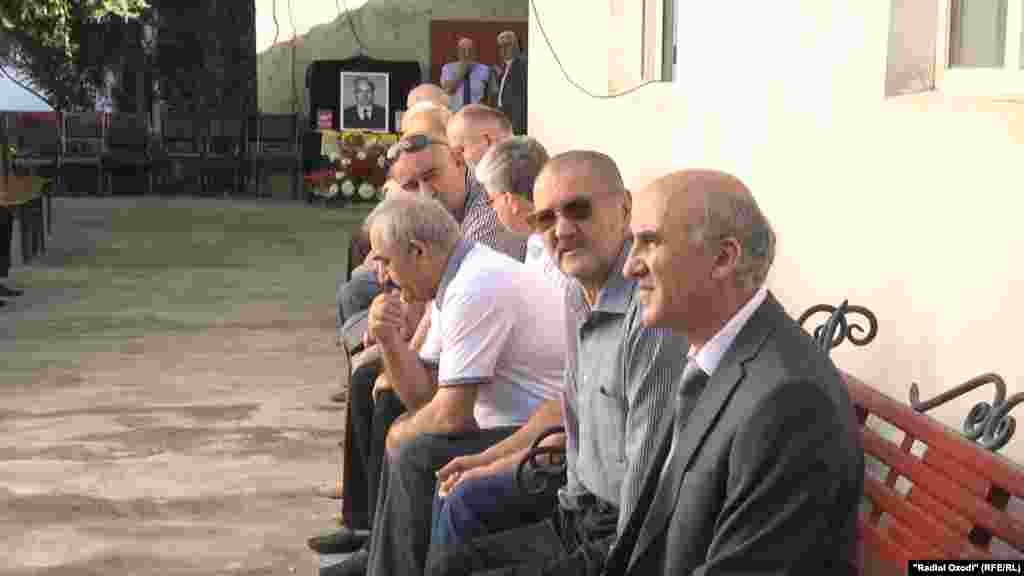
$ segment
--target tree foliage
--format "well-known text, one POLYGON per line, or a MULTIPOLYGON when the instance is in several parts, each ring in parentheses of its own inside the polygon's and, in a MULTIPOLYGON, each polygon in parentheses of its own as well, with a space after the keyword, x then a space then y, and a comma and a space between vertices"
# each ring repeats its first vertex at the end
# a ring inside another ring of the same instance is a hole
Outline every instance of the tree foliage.
POLYGON ((102 85, 106 69, 124 47, 126 26, 147 16, 148 1, 144 0, 0 0, 0 66, 15 73, 15 81, 36 93, 56 109, 72 109, 90 106, 97 87, 102 85))

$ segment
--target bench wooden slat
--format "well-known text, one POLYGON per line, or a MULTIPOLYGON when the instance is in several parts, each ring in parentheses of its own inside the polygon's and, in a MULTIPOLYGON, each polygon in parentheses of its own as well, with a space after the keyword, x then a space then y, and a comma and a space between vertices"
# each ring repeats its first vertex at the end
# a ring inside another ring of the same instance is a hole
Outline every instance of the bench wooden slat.
POLYGON ((916 534, 908 527, 894 517, 890 517, 888 523, 880 529, 880 533, 887 536, 897 544, 912 554, 913 558, 923 559, 924 558, 942 558, 945 556, 939 548, 932 545, 916 534))
POLYGON ((936 475, 914 456, 904 453, 891 443, 869 428, 865 428, 862 435, 865 451, 875 455, 897 470, 902 475, 913 481, 916 489, 924 489, 1004 540, 1019 548, 1024 548, 1024 524, 999 512, 988 503, 979 499, 964 488, 952 482, 943 476, 936 475))
POLYGON ((935 557, 953 558, 964 557, 976 558, 986 556, 986 551, 964 542, 966 533, 959 533, 946 525, 945 521, 926 510, 913 504, 899 495, 896 491, 873 478, 867 477, 865 481, 865 494, 880 508, 884 510, 922 539, 941 549, 942 553, 935 557))
POLYGON ((940 474, 962 486, 981 499, 987 498, 992 487, 992 483, 959 463, 955 458, 937 448, 929 447, 923 456, 922 462, 936 473, 940 474))
POLYGON ((1024 470, 1002 456, 978 449, 976 445, 968 441, 930 417, 922 417, 907 406, 898 402, 867 385, 852 375, 844 374, 848 389, 854 402, 876 416, 901 428, 930 447, 934 447, 956 460, 962 465, 972 470, 985 470, 988 477, 995 483, 1019 498, 1024 498, 1024 470))
POLYGON ((878 527, 866 521, 862 514, 860 525, 860 535, 864 545, 872 553, 887 561, 897 564, 905 565, 908 560, 914 559, 914 555, 907 551, 902 546, 883 536, 878 527))
POLYGON ((973 527, 971 520, 954 510, 944 503, 935 498, 923 490, 915 490, 911 489, 907 496, 908 501, 921 509, 931 511, 933 515, 942 518, 944 525, 954 531, 965 539, 973 527))

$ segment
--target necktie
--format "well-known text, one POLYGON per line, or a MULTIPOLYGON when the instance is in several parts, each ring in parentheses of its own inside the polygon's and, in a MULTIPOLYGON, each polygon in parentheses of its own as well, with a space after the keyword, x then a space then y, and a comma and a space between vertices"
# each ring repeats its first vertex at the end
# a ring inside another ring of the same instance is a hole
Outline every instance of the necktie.
POLYGON ((504 89, 512 64, 511 62, 506 62, 502 75, 499 87, 498 106, 501 107, 503 103, 503 93, 504 89))
POLYGON ((679 437, 699 399, 700 394, 708 383, 709 375, 691 358, 684 369, 676 401, 674 445, 679 442, 679 437))
POLYGON ((472 72, 472 65, 468 69, 466 76, 463 81, 463 106, 471 104, 471 100, 470 83, 472 72))
POLYGON ((673 509, 674 488, 680 481, 685 463, 673 462, 678 457, 675 453, 681 441, 687 423, 709 379, 709 376, 691 357, 684 369, 676 397, 673 435, 668 449, 664 443, 654 461, 654 466, 660 466, 658 482, 651 482, 652 478, 648 477, 643 490, 635 506, 627 528, 616 543, 614 548, 627 551, 625 554, 616 552, 612 555, 616 565, 606 566, 605 574, 624 573, 643 524, 648 522, 656 526, 663 524, 673 509))

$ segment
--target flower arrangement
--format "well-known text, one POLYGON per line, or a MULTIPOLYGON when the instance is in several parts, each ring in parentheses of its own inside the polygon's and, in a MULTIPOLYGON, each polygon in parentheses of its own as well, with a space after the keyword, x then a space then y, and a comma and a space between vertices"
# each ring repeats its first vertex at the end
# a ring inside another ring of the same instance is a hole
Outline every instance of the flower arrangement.
POLYGON ((321 130, 321 158, 326 158, 326 167, 313 174, 307 174, 306 179, 312 186, 312 195, 326 199, 334 199, 340 195, 345 200, 359 199, 365 201, 370 201, 382 197, 382 187, 387 177, 383 160, 389 147, 398 140, 398 135, 349 130, 340 132, 332 130, 321 130))

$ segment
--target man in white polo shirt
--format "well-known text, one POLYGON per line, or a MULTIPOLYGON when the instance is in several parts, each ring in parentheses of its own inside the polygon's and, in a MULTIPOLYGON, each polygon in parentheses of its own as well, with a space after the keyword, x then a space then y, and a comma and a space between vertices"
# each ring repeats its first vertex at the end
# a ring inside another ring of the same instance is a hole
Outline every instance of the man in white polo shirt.
POLYGON ((560 330, 550 330, 550 314, 565 304, 561 290, 537 272, 484 245, 464 240, 452 214, 439 202, 424 195, 398 193, 385 199, 366 220, 374 258, 400 290, 379 296, 370 307, 369 330, 381 347, 383 361, 395 391, 408 411, 391 426, 387 438, 387 456, 381 480, 368 555, 359 552, 325 574, 354 574, 401 575, 423 571, 428 546, 436 471, 453 457, 478 452, 512 435, 536 436, 545 426, 547 412, 558 411, 567 342, 560 330), (402 324, 401 301, 434 301, 430 331, 419 355, 399 337, 402 324))

